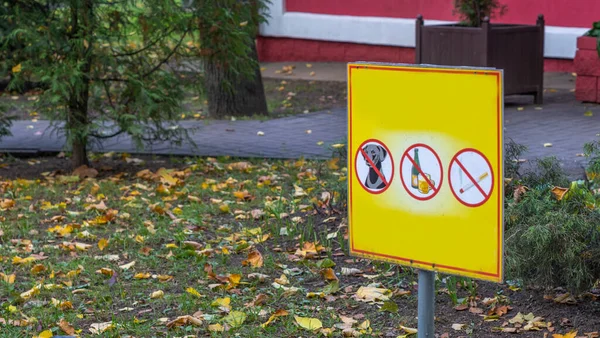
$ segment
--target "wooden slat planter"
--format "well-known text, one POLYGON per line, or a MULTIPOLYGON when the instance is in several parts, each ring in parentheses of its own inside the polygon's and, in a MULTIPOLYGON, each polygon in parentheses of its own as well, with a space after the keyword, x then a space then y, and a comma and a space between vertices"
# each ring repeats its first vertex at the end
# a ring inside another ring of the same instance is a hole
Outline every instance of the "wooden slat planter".
POLYGON ((486 17, 481 27, 469 27, 458 25, 435 25, 425 26, 423 18, 419 15, 416 22, 416 64, 423 64, 483 67, 491 67, 504 70, 504 89, 505 95, 520 94, 534 95, 536 105, 543 102, 544 31, 544 16, 540 15, 535 26, 527 25, 490 24, 486 17))
POLYGON ((575 70, 577 74, 576 85, 576 91, 575 91, 577 100, 587 102, 600 102, 600 58, 597 51, 597 37, 582 36, 577 39, 577 50, 574 62, 575 70))

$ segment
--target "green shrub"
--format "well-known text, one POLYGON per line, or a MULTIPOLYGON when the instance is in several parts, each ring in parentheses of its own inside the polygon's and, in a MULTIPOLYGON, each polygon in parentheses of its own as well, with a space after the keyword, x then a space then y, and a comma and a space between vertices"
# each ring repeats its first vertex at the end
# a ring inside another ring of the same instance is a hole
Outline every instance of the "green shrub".
POLYGON ((529 284, 546 287, 562 286, 574 291, 581 291, 590 288, 600 274, 600 232, 598 228, 600 221, 600 213, 594 209, 590 209, 581 197, 574 197, 569 201, 557 201, 552 194, 549 187, 529 190, 520 202, 512 205, 506 212, 505 246, 506 250, 506 269, 508 277, 512 279, 519 279, 529 284))

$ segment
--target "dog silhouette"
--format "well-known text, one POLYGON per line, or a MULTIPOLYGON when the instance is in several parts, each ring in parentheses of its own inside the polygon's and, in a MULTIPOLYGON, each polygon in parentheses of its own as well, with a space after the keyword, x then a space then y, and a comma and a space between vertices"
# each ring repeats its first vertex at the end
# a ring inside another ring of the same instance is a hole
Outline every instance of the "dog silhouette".
POLYGON ((382 163, 387 157, 387 151, 382 146, 374 144, 369 144, 362 148, 364 152, 371 161, 371 162, 365 158, 365 162, 369 168, 369 172, 365 180, 365 187, 372 189, 382 189, 386 187, 386 184, 378 174, 371 164, 372 162, 381 175, 385 178, 384 174, 382 171, 382 163))

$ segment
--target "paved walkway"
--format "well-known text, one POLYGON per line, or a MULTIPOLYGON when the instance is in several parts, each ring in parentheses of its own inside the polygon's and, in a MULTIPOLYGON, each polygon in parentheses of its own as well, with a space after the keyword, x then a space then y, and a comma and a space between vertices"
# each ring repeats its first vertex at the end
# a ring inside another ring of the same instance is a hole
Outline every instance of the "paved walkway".
MULTIPOLYGON (((168 144, 153 144, 141 153, 211 156, 227 155, 245 157, 296 158, 302 156, 313 158, 329 158, 332 152, 327 146, 334 143, 344 142, 347 138, 347 120, 345 106, 325 112, 318 112, 265 121, 240 120, 236 121, 181 121, 183 127, 197 129, 192 134, 196 149, 189 144, 173 147, 168 144)), ((555 74, 546 74, 545 104, 539 107, 531 104, 532 98, 515 96, 506 98, 505 117, 505 136, 529 148, 523 157, 529 160, 554 155, 560 160, 571 177, 581 176, 585 158, 576 155, 582 153, 583 144, 600 138, 600 106, 583 104, 576 101, 572 91, 575 77, 570 74, 555 74), (544 143, 551 143, 553 147, 544 147, 544 143), (587 116, 586 111, 592 111, 591 116, 587 116)), ((0 139, 0 152, 30 153, 45 152, 57 152, 63 150, 64 138, 48 129, 48 121, 16 121, 12 128, 13 136, 0 139)), ((263 76, 268 77, 339 81, 345 81, 345 64, 325 63, 312 64, 310 68, 304 63, 295 63, 296 67, 291 75, 275 72, 293 63, 264 64, 263 76)), ((92 146, 95 151, 137 152, 129 137, 120 136, 92 146)))

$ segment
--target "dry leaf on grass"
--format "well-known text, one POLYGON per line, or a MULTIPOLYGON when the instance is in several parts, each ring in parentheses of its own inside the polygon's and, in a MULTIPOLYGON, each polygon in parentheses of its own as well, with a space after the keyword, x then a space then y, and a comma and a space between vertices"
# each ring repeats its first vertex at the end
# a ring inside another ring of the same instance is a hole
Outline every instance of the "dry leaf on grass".
POLYGON ((296 322, 301 328, 312 331, 315 330, 322 328, 322 323, 319 319, 306 317, 294 316, 296 322))

